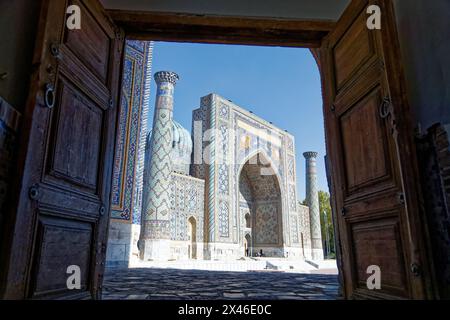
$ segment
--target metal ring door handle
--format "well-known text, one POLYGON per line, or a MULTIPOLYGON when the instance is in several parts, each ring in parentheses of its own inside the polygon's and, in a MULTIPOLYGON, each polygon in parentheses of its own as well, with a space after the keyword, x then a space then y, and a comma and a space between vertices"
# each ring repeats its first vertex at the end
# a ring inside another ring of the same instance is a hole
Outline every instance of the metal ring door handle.
POLYGON ((45 102, 45 106, 50 109, 54 107, 55 105, 55 89, 53 85, 51 84, 47 84, 46 87, 44 98, 45 102))
POLYGON ((391 107, 391 102, 389 97, 385 97, 381 103, 379 109, 379 113, 381 118, 384 119, 388 117, 392 110, 391 107))

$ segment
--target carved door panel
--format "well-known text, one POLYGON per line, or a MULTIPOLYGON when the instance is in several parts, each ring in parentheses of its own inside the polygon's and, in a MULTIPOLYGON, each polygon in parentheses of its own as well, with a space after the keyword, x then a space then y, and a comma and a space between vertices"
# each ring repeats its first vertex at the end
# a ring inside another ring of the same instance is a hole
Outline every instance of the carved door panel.
POLYGON ((342 251, 344 291, 347 298, 427 298, 426 286, 428 274, 423 245, 423 238, 419 216, 419 197, 416 161, 409 109, 404 98, 401 64, 399 58, 392 1, 371 1, 353 0, 332 32, 325 39, 320 51, 325 101, 324 108, 327 142, 327 151, 329 156, 335 207, 342 251), (366 23, 368 18, 367 9, 372 3, 381 7, 382 30, 369 30, 366 23), (379 266, 381 273, 381 290, 370 290, 367 285, 368 273, 367 268, 373 265, 379 266))
POLYGON ((109 201, 113 160, 118 91, 123 44, 122 32, 110 20, 97 0, 77 1, 47 0, 42 2, 41 14, 35 53, 31 89, 24 121, 22 144, 27 146, 19 157, 22 174, 16 221, 5 291, 5 298, 100 298, 106 248, 109 213, 109 201), (77 5, 81 10, 81 30, 69 30, 66 26, 66 8, 71 5, 77 5), (80 290, 67 288, 68 266, 80 267, 80 290))

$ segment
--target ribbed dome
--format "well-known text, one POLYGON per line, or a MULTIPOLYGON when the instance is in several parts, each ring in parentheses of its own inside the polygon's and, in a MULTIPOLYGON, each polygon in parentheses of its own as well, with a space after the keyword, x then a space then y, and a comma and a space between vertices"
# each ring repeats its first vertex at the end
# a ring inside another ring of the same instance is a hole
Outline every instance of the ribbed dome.
MULTIPOLYGON (((189 175, 190 164, 191 162, 191 157, 193 149, 193 145, 191 136, 190 132, 183 127, 177 122, 173 120, 172 129, 172 150, 171 154, 172 166, 172 170, 184 174, 189 175)), ((150 129, 147 137, 146 148, 146 153, 150 156, 146 158, 148 159, 152 158, 151 157, 150 145, 152 132, 150 129)))
POLYGON ((191 157, 193 149, 193 145, 191 136, 190 132, 183 127, 177 122, 173 120, 173 125, 172 130, 173 130, 172 161, 172 166, 173 171, 174 171, 188 175, 191 161, 191 157))

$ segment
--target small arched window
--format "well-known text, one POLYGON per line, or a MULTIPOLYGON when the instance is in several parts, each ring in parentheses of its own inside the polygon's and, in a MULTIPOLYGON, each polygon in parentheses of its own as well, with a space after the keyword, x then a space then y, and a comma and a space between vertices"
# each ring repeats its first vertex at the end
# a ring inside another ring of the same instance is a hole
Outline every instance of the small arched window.
POLYGON ((251 220, 250 215, 248 212, 245 216, 246 228, 251 228, 251 220))

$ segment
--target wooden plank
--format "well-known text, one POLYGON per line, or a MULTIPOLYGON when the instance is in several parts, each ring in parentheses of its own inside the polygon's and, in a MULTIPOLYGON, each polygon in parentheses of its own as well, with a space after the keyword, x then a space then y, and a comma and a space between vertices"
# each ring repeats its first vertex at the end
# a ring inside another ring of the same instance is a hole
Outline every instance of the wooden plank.
POLYGON ((225 16, 211 15, 200 15, 173 13, 128 11, 120 10, 108 10, 109 14, 116 23, 126 31, 128 38, 144 40, 210 43, 281 46, 287 46, 316 48, 320 47, 321 41, 334 27, 335 22, 327 20, 298 20, 225 16))

